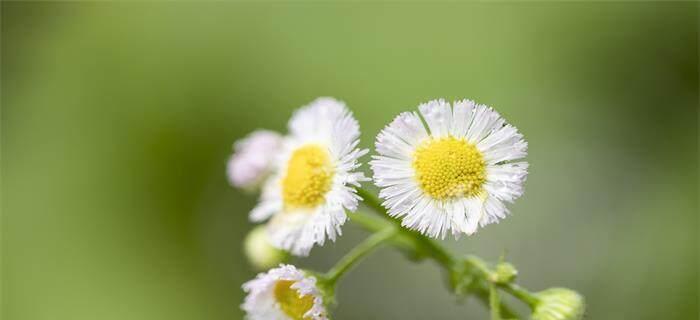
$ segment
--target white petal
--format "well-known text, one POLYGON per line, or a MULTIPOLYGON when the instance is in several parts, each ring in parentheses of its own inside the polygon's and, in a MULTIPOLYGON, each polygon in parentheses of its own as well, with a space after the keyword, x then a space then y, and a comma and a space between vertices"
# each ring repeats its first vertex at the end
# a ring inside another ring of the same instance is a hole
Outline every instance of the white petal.
POLYGON ((316 278, 305 274, 291 265, 281 265, 266 272, 258 274, 255 278, 243 284, 242 287, 247 294, 241 307, 246 313, 246 319, 255 320, 286 319, 290 318, 280 309, 274 295, 274 289, 278 281, 286 280, 295 282, 289 287, 296 290, 299 294, 305 296, 310 294, 313 298, 313 305, 305 316, 313 320, 327 320, 327 312, 324 305, 322 292, 318 287, 316 278))
POLYGON ((528 172, 527 173, 528 163, 524 162, 519 162, 515 163, 508 163, 499 165, 487 166, 487 180, 484 187, 491 196, 503 201, 512 202, 521 196, 524 192, 523 185, 526 180, 528 172))
POLYGON ((268 225, 268 232, 273 245, 297 255, 308 255, 310 250, 316 245, 323 245, 327 239, 334 241, 341 233, 341 227, 347 219, 345 210, 353 211, 357 209, 359 198, 355 189, 362 182, 368 180, 363 173, 357 171, 360 166, 359 159, 369 151, 358 148, 360 132, 358 124, 343 102, 330 98, 320 98, 295 112, 289 124, 290 135, 285 139, 283 154, 278 161, 279 173, 276 181, 272 181, 261 198, 261 203, 251 212, 251 219, 261 220, 274 215, 268 225), (325 194, 323 203, 313 208, 292 210, 284 208, 281 185, 281 180, 286 173, 286 165, 295 150, 309 144, 320 145, 328 150, 334 169, 330 190, 325 194))
POLYGON ((238 141, 234 145, 234 153, 227 164, 227 175, 231 184, 236 187, 254 189, 260 185, 265 179, 269 175, 273 172, 275 154, 282 144, 282 138, 278 133, 267 130, 256 130, 244 138, 238 141))
POLYGON ((470 100, 462 100, 454 103, 453 110, 452 124, 450 130, 450 134, 455 137, 460 138, 466 137, 467 132, 469 128, 474 117, 475 109, 475 102, 470 100))
POLYGON ((500 128, 505 123, 498 113, 486 105, 478 104, 475 109, 476 109, 473 121, 467 133, 467 138, 470 143, 478 143, 496 129, 500 128))
POLYGON ((380 187, 380 197, 389 214, 402 220, 402 225, 432 237, 444 237, 448 231, 457 237, 462 234, 473 234, 481 226, 498 221, 509 213, 503 202, 511 202, 522 195, 524 182, 527 175, 527 162, 509 163, 509 161, 520 159, 526 156, 527 144, 516 128, 508 124, 496 111, 485 105, 479 105, 470 100, 455 101, 452 106, 443 100, 434 100, 419 106, 420 113, 427 124, 429 135, 425 135, 425 129, 419 122, 414 113, 404 113, 383 129, 377 139, 376 148, 379 155, 372 157, 370 164, 374 173, 375 184, 380 187), (415 169, 412 164, 414 151, 425 139, 440 138, 450 136, 466 140, 475 145, 482 154, 486 163, 486 181, 483 186, 483 193, 477 197, 463 198, 435 199, 424 193, 417 182, 415 169), (399 129, 398 123, 406 124, 410 118, 412 125, 411 130, 399 129))
POLYGON ((419 109, 428 126, 432 137, 446 137, 450 132, 450 127, 452 123, 452 110, 450 104, 440 98, 439 100, 435 100, 419 105, 419 109))

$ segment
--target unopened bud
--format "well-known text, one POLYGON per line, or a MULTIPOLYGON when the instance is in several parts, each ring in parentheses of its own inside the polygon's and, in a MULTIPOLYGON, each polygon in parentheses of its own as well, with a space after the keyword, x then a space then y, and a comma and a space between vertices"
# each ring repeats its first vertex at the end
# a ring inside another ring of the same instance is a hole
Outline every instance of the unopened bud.
POLYGON ((494 282, 503 284, 512 282, 516 277, 518 272, 516 268, 511 264, 506 262, 502 262, 497 265, 494 274, 493 274, 495 278, 494 282))
POLYGON ((244 241, 244 250, 250 264, 258 270, 265 270, 278 265, 286 260, 288 256, 286 252, 276 248, 271 245, 267 232, 264 226, 258 226, 249 232, 244 241))
POLYGON ((572 290, 564 288, 551 288, 535 294, 539 300, 534 309, 531 319, 534 320, 578 320, 582 319, 585 309, 585 305, 583 297, 578 293, 572 290))

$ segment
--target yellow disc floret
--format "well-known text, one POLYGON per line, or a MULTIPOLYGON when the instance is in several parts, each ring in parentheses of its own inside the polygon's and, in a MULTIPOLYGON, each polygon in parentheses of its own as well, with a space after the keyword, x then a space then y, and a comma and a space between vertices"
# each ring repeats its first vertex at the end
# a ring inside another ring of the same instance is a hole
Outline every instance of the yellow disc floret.
POLYGON ((480 194, 485 180, 485 170, 486 164, 480 151, 472 144, 463 139, 451 137, 444 138, 432 139, 423 142, 416 150, 413 157, 413 166, 416 171, 416 177, 419 185, 425 193, 435 199, 441 200, 462 197, 472 197, 480 194))
POLYGON ((293 153, 288 162, 286 174, 282 181, 282 191, 284 204, 286 208, 309 208, 323 203, 326 194, 330 189, 334 172, 334 168, 331 162, 329 153, 326 149, 318 145, 310 144, 299 148, 293 153))
POLYGON ((274 290, 274 297, 283 312, 292 319, 297 320, 305 319, 304 314, 310 310, 314 303, 314 299, 312 295, 308 294, 309 295, 300 296, 299 291, 290 287, 296 282, 288 280, 280 280, 275 283, 274 290))

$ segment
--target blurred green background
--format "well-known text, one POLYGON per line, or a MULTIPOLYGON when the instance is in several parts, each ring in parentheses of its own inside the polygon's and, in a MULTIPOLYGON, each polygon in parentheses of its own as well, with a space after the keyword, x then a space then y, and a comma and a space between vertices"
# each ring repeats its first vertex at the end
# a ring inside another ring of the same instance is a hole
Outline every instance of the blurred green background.
MULTIPOLYGON (((694 319, 698 312, 698 3, 546 3, 334 4, 139 2, 123 3, 23 3, 2 1, 2 320, 72 319, 240 319, 241 284, 255 274, 242 256, 242 239, 251 226, 246 217, 256 198, 228 187, 223 170, 234 140, 259 127, 283 131, 292 111, 319 96, 333 96, 346 101, 362 125, 362 146, 371 147, 375 134, 397 114, 433 98, 471 98, 493 106, 522 131, 529 142, 530 173, 525 196, 511 206, 513 216, 462 241, 444 240, 454 252, 478 254, 493 261, 503 252, 520 269, 520 283, 534 290, 561 285, 581 291, 588 299, 588 319, 694 319)), ((439 269, 431 263, 411 264, 391 249, 383 249, 350 273, 340 287, 335 319, 486 319, 485 308, 472 299, 460 304, 444 288, 439 269)), ((367 234, 349 224, 339 242, 315 249, 311 257, 295 263, 323 271, 367 234)))

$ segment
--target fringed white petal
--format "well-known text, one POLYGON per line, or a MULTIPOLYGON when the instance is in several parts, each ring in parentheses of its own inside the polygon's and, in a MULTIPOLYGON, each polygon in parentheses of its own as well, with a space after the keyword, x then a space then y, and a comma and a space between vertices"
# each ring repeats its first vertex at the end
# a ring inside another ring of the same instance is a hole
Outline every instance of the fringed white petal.
POLYGON ((428 137, 428 133, 423 124, 419 116, 415 113, 411 113, 405 112, 396 117, 387 127, 378 134, 376 141, 377 152, 395 158, 409 160, 413 150, 422 140, 428 137))
POLYGON ((251 213, 251 219, 258 221, 274 216, 268 226, 268 231, 273 245, 297 255, 307 255, 314 245, 323 245, 326 239, 333 241, 341 234, 341 227, 347 219, 345 210, 356 211, 360 197, 355 193, 361 182, 368 181, 362 172, 357 171, 360 166, 359 159, 369 151, 358 148, 360 132, 358 123, 344 104, 332 98, 320 98, 295 112, 289 123, 290 134, 286 137, 283 149, 277 163, 277 175, 270 179, 267 183, 259 204, 251 213), (313 144, 325 147, 329 154, 334 169, 330 190, 325 194, 323 203, 316 207, 302 210, 298 209, 293 210, 284 208, 281 184, 287 170, 287 164, 294 151, 308 144, 313 144))
POLYGON ((417 113, 403 112, 381 131, 376 140, 377 155, 370 162, 376 184, 380 189, 380 196, 390 215, 402 219, 402 225, 435 238, 442 238, 449 232, 456 237, 475 233, 479 227, 496 222, 506 217, 508 210, 503 202, 512 202, 523 194, 523 185, 527 175, 527 162, 508 162, 526 157, 528 145, 516 128, 510 125, 493 109, 470 100, 457 101, 451 105, 443 100, 435 100, 419 105, 419 111, 428 127, 424 126, 417 113), (413 166, 414 152, 421 143, 429 139, 449 137, 466 140, 475 145, 483 157, 486 164, 486 180, 480 195, 466 198, 435 199, 423 192, 417 182, 417 174, 413 166))
POLYGON ((291 265, 287 265, 281 264, 279 267, 272 269, 267 272, 258 274, 254 279, 244 283, 242 287, 247 295, 241 307, 246 313, 246 319, 255 320, 267 320, 290 319, 280 308, 278 303, 274 297, 274 289, 277 282, 282 280, 293 281, 291 288, 296 290, 302 296, 310 295, 313 296, 313 305, 310 310, 306 312, 305 317, 314 320, 327 320, 327 313, 323 301, 323 294, 316 284, 317 280, 313 276, 308 276, 302 271, 291 265))
POLYGON ((435 100, 419 105, 419 109, 429 128, 431 137, 446 137, 450 132, 450 128, 452 124, 452 109, 449 103, 440 98, 439 100, 435 100))
POLYGON ((234 153, 230 158, 227 164, 227 176, 231 185, 236 187, 254 190, 261 185, 264 180, 272 173, 274 166, 274 155, 282 144, 282 138, 278 133, 267 130, 256 130, 244 138, 234 143, 234 153))

